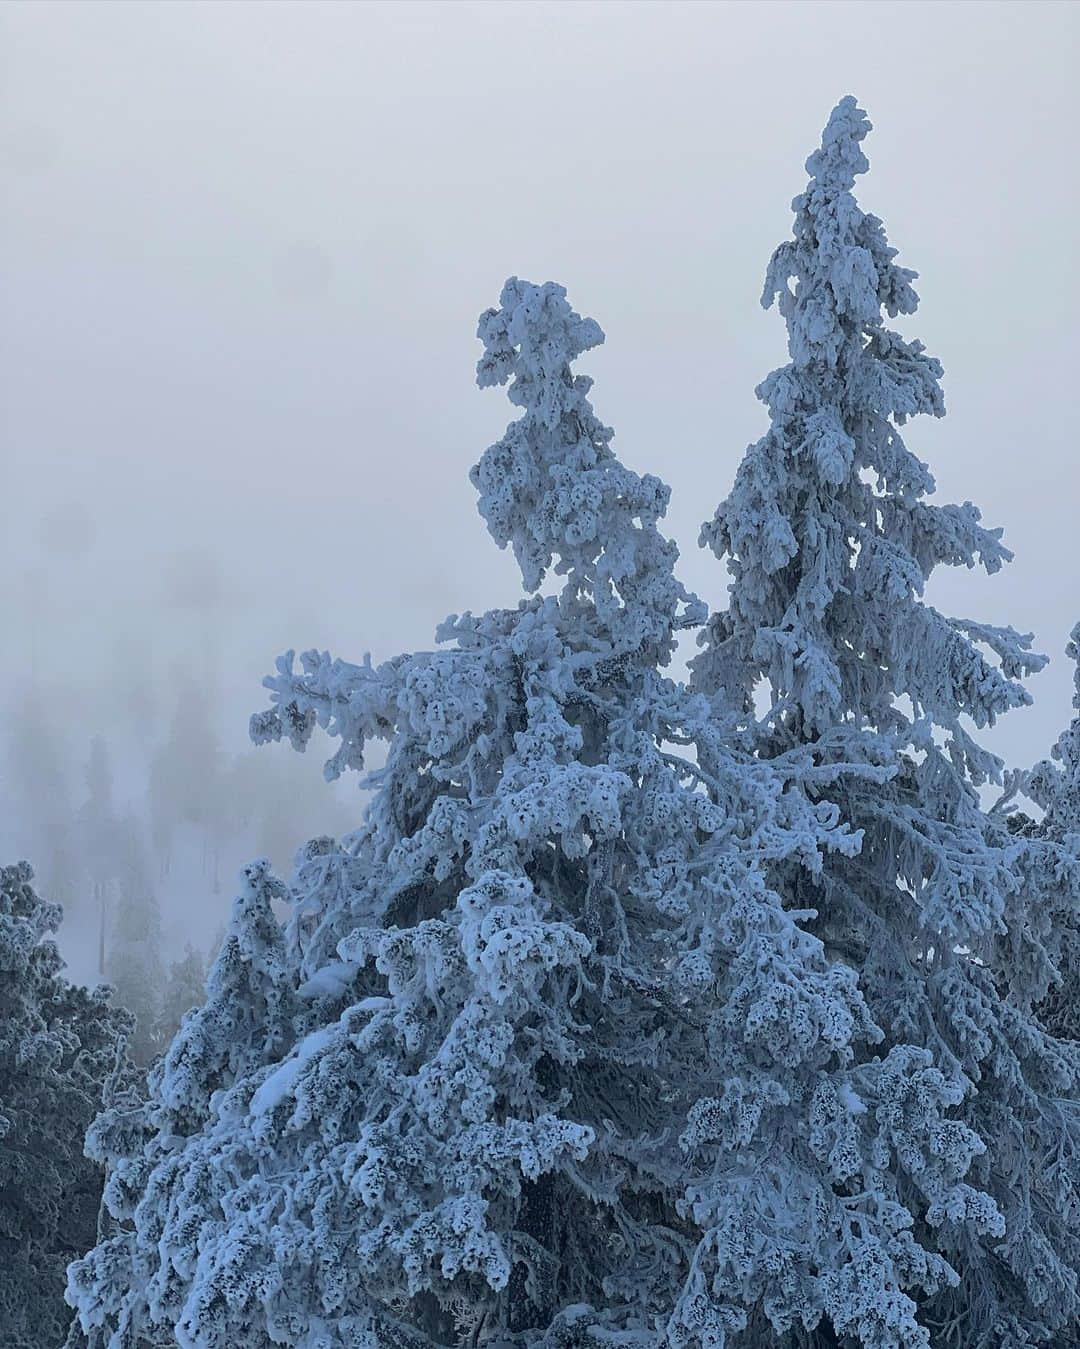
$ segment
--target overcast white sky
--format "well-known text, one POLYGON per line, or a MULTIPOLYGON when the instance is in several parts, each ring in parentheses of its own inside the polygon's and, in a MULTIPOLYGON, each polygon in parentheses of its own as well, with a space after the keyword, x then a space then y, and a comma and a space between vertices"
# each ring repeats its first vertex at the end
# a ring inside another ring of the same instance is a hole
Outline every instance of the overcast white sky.
POLYGON ((152 656, 156 669, 192 640, 161 578, 193 555, 223 569, 226 698, 237 745, 278 650, 319 644, 353 660, 427 645, 445 613, 514 602, 517 573, 476 516, 467 470, 512 414, 501 392, 474 389, 475 323, 508 274, 560 281, 609 338, 582 366, 596 378, 594 402, 629 465, 661 474, 674 488, 669 528, 683 550, 685 579, 713 604, 723 603, 726 575, 695 540, 766 417, 752 388, 786 357, 782 320, 757 306, 764 271, 832 104, 852 91, 875 122, 860 203, 883 218, 903 263, 919 269, 922 310, 904 326, 945 363, 948 418, 910 427, 909 444, 937 473, 941 499, 974 499, 1018 554, 1005 575, 943 577, 932 596, 948 612, 1034 629, 1055 665, 1032 683, 1037 705, 1002 726, 995 743, 1019 762, 1040 756, 1069 715, 1070 674, 1060 650, 1080 610, 1077 553, 1077 36, 1080 6, 1063 3, 310 3, 8 3, 0 9, 3 267, 0 603, 7 612, 1 694, 28 675, 32 600, 41 675, 123 716, 126 668, 152 656))

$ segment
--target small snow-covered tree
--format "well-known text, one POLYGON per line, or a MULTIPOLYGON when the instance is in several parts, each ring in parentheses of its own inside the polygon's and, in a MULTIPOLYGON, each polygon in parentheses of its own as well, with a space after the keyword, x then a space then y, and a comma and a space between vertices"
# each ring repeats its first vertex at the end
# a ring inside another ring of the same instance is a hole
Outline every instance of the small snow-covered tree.
POLYGON ((110 1006, 106 988, 91 992, 62 978, 63 963, 52 935, 60 924, 60 906, 43 901, 34 890, 32 868, 22 863, 0 869, 0 1340, 7 1349, 59 1349, 72 1318, 64 1302, 64 1270, 68 1262, 94 1242, 103 1175, 101 1168, 83 1155, 83 1136, 103 1103, 107 1082, 125 1074, 124 1043, 132 1025, 126 1013, 110 1006))
MULTIPOLYGON (((177 1290, 186 1286, 175 1265, 211 1237, 202 1217, 213 1196, 211 1171, 184 1148, 187 1138, 198 1142, 212 1110, 212 1096, 258 1065, 276 1058, 290 1040, 289 1017, 294 995, 280 928, 271 904, 286 892, 262 861, 245 868, 242 890, 233 905, 230 928, 209 976, 202 1005, 185 1017, 180 1031, 149 1072, 146 1093, 130 1089, 118 1094, 87 1131, 86 1155, 106 1169, 102 1237, 87 1257, 68 1267, 68 1295, 90 1349, 167 1349, 186 1342, 174 1326, 184 1303, 177 1290)), ((250 1320, 238 1327, 242 1336, 252 1331, 250 1320)))
MULTIPOLYGON (((1050 760, 1043 760, 1023 778, 1023 787, 1044 813, 1040 822, 1023 830, 1028 837, 1047 841, 1066 851, 1067 857, 1080 858, 1080 623, 1073 628, 1065 653, 1075 663, 1073 707, 1078 711, 1052 748, 1050 760)), ((1061 1038, 1080 1042, 1080 907, 1073 895, 1071 903, 1053 905, 1052 896, 1066 888, 1071 877, 1067 866, 1052 852, 1053 864, 1043 890, 1052 897, 1046 906, 1057 929, 1057 981, 1038 1005, 1039 1018, 1051 1033, 1061 1038)))
MULTIPOLYGON (((851 189, 868 165, 861 146, 870 124, 850 96, 838 104, 808 165, 810 184, 794 201, 795 230, 769 264, 762 304, 777 302, 787 325, 790 360, 756 390, 769 409, 770 429, 744 456, 732 491, 702 535, 732 573, 729 607, 711 619, 693 681, 720 708, 748 712, 762 689, 767 699, 760 749, 766 757, 813 745, 818 755, 849 755, 870 734, 890 780, 844 776, 829 790, 842 818, 863 834, 858 855, 831 854, 818 875, 779 864, 769 877, 792 909, 816 914, 809 926, 835 966, 854 971, 882 1036, 880 1070, 862 1049, 855 1072, 875 1075, 880 1095, 866 1111, 832 1101, 788 1162, 837 1138, 835 1190, 843 1209, 838 1248, 798 1272, 807 1287, 824 1285, 827 1317, 844 1344, 992 1349, 1068 1344, 1078 1331, 1080 1253, 1078 1060, 1075 1051, 1043 1033, 1032 1007, 1054 978, 1054 952, 1035 897, 1055 863, 1041 843, 1011 835, 982 811, 977 788, 1000 777, 1001 764, 973 734, 1029 699, 1018 680, 1044 662, 1014 630, 945 616, 924 599, 924 586, 937 565, 981 565, 992 574, 1011 556, 972 504, 935 506, 930 471, 904 445, 900 427, 918 413, 942 416, 941 365, 883 321, 915 310, 914 273, 897 265, 881 221, 859 209, 851 189), (886 1082, 885 1066, 899 1055, 911 1070, 886 1082), (919 1141, 903 1132, 920 1118, 927 1124, 919 1141), (949 1177, 949 1192, 926 1184, 930 1176, 949 1177), (925 1280, 924 1259, 936 1270, 936 1287, 925 1280)), ((757 1270, 771 1241, 758 1225, 739 1265, 718 1257, 710 1268, 715 1287, 727 1289, 757 1270)), ((757 1128, 776 1130, 776 1115, 764 1114, 757 1128)), ((789 1322, 767 1308, 773 1332, 789 1322)), ((816 1295, 802 1299, 813 1322, 816 1295)))
POLYGON ((856 853, 859 842, 822 795, 844 775, 881 779, 873 743, 846 736, 846 760, 832 738, 759 759, 749 728, 665 675, 678 630, 701 622, 702 606, 675 578, 676 548, 658 531, 668 488, 618 461, 572 362, 603 338, 597 325, 572 310, 561 287, 511 280, 481 322, 480 385, 504 384, 522 414, 472 471, 492 536, 516 554, 527 597, 514 609, 450 617, 440 630, 442 648, 356 666, 316 652, 281 658, 253 735, 305 747, 319 724, 340 742, 327 771, 362 770, 368 741, 386 742, 386 763, 365 780, 374 793, 363 826, 347 840, 313 839, 299 855, 284 929, 274 919, 275 882, 265 868, 252 870, 200 1011, 189 1016, 150 1081, 150 1102, 104 1113, 89 1145, 111 1167, 106 1199, 119 1231, 70 1268, 69 1294, 93 1343, 211 1349, 256 1342, 302 1349, 433 1349, 437 1346, 543 1349, 621 1345, 714 1349, 755 1331, 763 1306, 784 1325, 817 1324, 823 1308, 846 1306, 861 1286, 938 1285, 948 1269, 909 1235, 891 1169, 894 1148, 924 1159, 914 1183, 935 1205, 979 1205, 961 1178, 974 1139, 948 1116, 959 1095, 919 1050, 899 1046, 882 1063, 869 1052, 879 1038, 854 978, 767 882, 769 868, 820 871, 823 852, 856 853), (860 1216, 845 1187, 854 1173, 874 1179, 874 1210, 860 1216), (565 579, 557 594, 541 593, 549 571, 565 579))

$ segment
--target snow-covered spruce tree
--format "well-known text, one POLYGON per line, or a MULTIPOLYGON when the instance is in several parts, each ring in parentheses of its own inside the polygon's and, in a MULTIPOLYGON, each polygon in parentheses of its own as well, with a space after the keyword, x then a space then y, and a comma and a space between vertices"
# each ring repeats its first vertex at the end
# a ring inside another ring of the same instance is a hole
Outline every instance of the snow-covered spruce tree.
POLYGON ((307 744, 317 724, 341 741, 327 772, 362 769, 368 741, 388 746, 363 827, 342 844, 316 838, 300 852, 285 929, 274 920, 275 883, 265 867, 252 868, 202 1009, 189 1015, 150 1083, 150 1103, 106 1112, 90 1134, 90 1149, 111 1165, 105 1200, 121 1230, 70 1269, 69 1294, 95 1347, 282 1345, 297 1349, 574 1349, 612 1345, 696 1349, 751 1343, 764 1310, 777 1326, 813 1325, 864 1298, 857 1326, 866 1346, 897 1344, 887 1325, 906 1314, 900 1285, 938 1286, 948 1269, 913 1238, 892 1177, 901 1153, 928 1204, 980 1211, 961 1177, 975 1140, 947 1116, 960 1097, 921 1051, 899 1046, 881 1063, 870 1052, 879 1039, 849 966, 834 959, 765 880, 772 865, 819 871, 823 850, 854 854, 860 842, 819 795, 844 774, 880 779, 872 744, 845 733, 846 763, 830 737, 762 760, 750 753, 749 732, 664 675, 679 627, 701 623, 701 606, 674 578, 675 547, 657 531, 668 489, 620 464, 571 364, 603 336, 571 309, 561 287, 511 280, 481 322, 480 384, 504 383, 522 415, 472 470, 482 513, 497 543, 513 547, 528 595, 517 608, 447 619, 440 649, 355 666, 319 653, 282 657, 254 737, 307 744), (566 578, 559 594, 541 593, 549 571, 566 578), (868 1198, 846 1181, 864 1174, 868 1198))
MULTIPOLYGON (((185 1015, 179 1033, 149 1072, 145 1090, 120 1092, 87 1131, 86 1154, 107 1169, 103 1198, 103 1237, 85 1258, 69 1265, 67 1299, 74 1308, 90 1349, 172 1349, 181 1340, 172 1328, 180 1310, 176 1284, 196 1234, 202 1236, 209 1170, 197 1155, 200 1132, 211 1115, 213 1093, 269 1060, 274 1061, 290 1041, 289 1018, 294 993, 281 928, 271 906, 288 893, 262 860, 244 869, 242 888, 232 907, 230 927, 209 976, 203 1005, 185 1015), (158 1245, 167 1228, 168 1244, 158 1245)), ((249 1321, 241 1325, 237 1344, 267 1343, 249 1321)))
POLYGON ((36 895, 31 867, 24 863, 0 869, 0 1341, 6 1349, 59 1349, 72 1318, 64 1302, 64 1266, 94 1241, 103 1179, 101 1168, 83 1155, 83 1140, 87 1127, 101 1109, 107 1080, 125 1069, 124 1043, 132 1025, 126 1012, 110 1007, 107 990, 88 991, 62 978, 63 961, 50 935, 59 927, 61 910, 36 895))
MULTIPOLYGON (((1047 859, 984 815, 976 788, 1000 777, 1001 764, 972 735, 1029 698, 1017 680, 1044 663, 1014 630, 944 616, 923 599, 924 584, 937 564, 981 565, 991 574, 1010 556, 972 504, 932 506, 933 478, 902 441, 900 427, 916 413, 944 414, 940 363, 884 325, 883 317, 915 311, 914 273, 897 265, 880 220, 861 211, 852 194, 855 176, 869 168, 860 146, 870 124, 850 96, 839 103, 808 166, 810 185, 794 202, 795 233, 773 253, 762 299, 767 308, 777 299, 788 328, 789 364, 769 375, 756 392, 769 409, 770 429, 744 456, 732 491, 702 535, 731 571, 730 607, 710 620, 693 682, 721 708, 748 710, 760 688, 768 695, 761 752, 782 755, 812 744, 820 754, 849 754, 848 740, 871 733, 895 773, 888 782, 847 776, 829 790, 845 821, 864 834, 858 855, 832 854, 816 876, 780 862, 769 875, 790 908, 817 912, 810 928, 836 963, 853 970, 884 1041, 874 1052, 920 1065, 860 1115, 844 1100, 822 1107, 807 1145, 814 1152, 837 1129, 847 1137, 834 1174, 845 1216, 840 1236, 858 1270, 868 1236, 889 1230, 951 1268, 936 1295, 900 1261, 895 1270, 908 1295, 881 1306, 878 1329, 867 1319, 882 1254, 872 1255, 873 1278, 854 1283, 831 1324, 844 1343, 990 1349, 1073 1342, 1080 1303, 1080 1117, 1077 1054, 1044 1034, 1031 1008, 1054 977, 1052 953, 1030 883, 1047 859), (915 1144, 890 1132, 947 1101, 956 1108, 915 1144), (973 1189, 937 1195, 924 1182, 933 1171, 968 1180, 973 1189)), ((760 1234, 745 1267, 755 1270, 769 1241, 760 1234)))
POLYGON ((1042 892, 1051 898, 1045 906, 1056 929, 1057 947, 1055 951, 1059 980, 1038 1005, 1039 1018, 1051 1033, 1061 1038, 1080 1042, 1080 906, 1076 898, 1078 883, 1068 864, 1076 859, 1076 870, 1080 872, 1080 624, 1075 625, 1065 652, 1075 663, 1073 706, 1078 712, 1051 750, 1051 759, 1042 761, 1023 777, 1021 785, 1044 812, 1042 820, 1034 825, 1025 821, 1024 833, 1031 838, 1049 843, 1050 865, 1045 871, 1042 892), (1071 903, 1061 904, 1062 891, 1067 891, 1071 903))

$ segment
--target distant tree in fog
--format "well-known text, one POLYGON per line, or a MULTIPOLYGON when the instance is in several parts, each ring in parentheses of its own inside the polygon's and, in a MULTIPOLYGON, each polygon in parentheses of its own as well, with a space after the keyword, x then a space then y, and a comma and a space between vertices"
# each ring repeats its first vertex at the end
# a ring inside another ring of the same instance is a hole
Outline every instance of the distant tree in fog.
POLYGON ((166 979, 162 956, 162 927, 160 910, 147 863, 141 823, 134 815, 128 815, 115 830, 118 845, 116 889, 105 960, 105 975, 115 990, 115 1000, 135 1016, 135 1026, 130 1043, 130 1056, 140 1067, 147 1067, 171 1035, 163 1015, 166 979))
POLYGON ((110 1004, 107 990, 88 991, 65 980, 63 964, 52 936, 61 921, 61 908, 38 897, 29 865, 23 863, 0 870, 0 1335, 4 1349, 58 1349, 73 1314, 63 1301, 65 1264, 96 1241, 103 1168, 83 1155, 84 1134, 116 1084, 130 1080, 123 1047, 131 1026, 130 1016, 110 1004))
POLYGON ((197 831, 202 843, 204 875, 209 870, 215 894, 219 889, 219 868, 221 847, 229 832, 229 813, 226 799, 224 776, 227 760, 214 724, 213 703, 208 689, 188 676, 180 677, 176 705, 167 738, 151 758, 148 793, 152 836, 161 874, 167 875, 171 866, 175 831, 180 824, 191 826, 197 831))
POLYGON ((109 667, 103 676, 107 687, 123 687, 125 691, 124 715, 144 746, 156 736, 162 708, 162 691, 156 678, 152 647, 146 636, 146 617, 141 614, 127 616, 139 625, 131 630, 118 630, 110 634, 109 667))
POLYGON ((115 813, 111 762, 108 747, 103 737, 95 736, 91 743, 86 775, 87 794, 78 816, 81 861, 90 883, 98 914, 98 974, 105 976, 110 908, 123 867, 121 829, 115 813))
POLYGON ((45 896, 70 910, 80 902, 81 890, 77 856, 80 850, 76 832, 64 751, 62 747, 65 728, 57 721, 56 708, 65 706, 64 700, 51 701, 40 688, 28 688, 14 697, 8 722, 8 737, 4 755, 6 786, 0 793, 5 808, 16 819, 22 852, 40 859, 38 882, 45 896))
POLYGON ((328 794, 323 779, 301 771, 294 757, 283 751, 264 750, 238 754, 228 766, 224 789, 233 836, 243 836, 257 855, 267 856, 276 867, 286 871, 291 865, 298 843, 316 834, 327 833, 337 836, 347 833, 355 824, 355 812, 338 799, 328 794))
POLYGON ((86 795, 78 815, 81 832, 81 850, 84 863, 96 890, 114 880, 118 867, 118 822, 116 818, 113 797, 113 778, 110 753, 105 739, 101 735, 93 737, 85 770, 86 795))
POLYGON ((201 1006, 205 998, 206 974, 206 961, 200 952, 189 943, 186 947, 185 954, 169 966, 162 995, 157 1031, 158 1043, 166 1048, 173 1038, 186 1012, 201 1006))
POLYGON ((213 689, 218 684, 219 662, 226 613, 232 598, 220 561, 211 554, 196 550, 190 550, 167 558, 162 575, 162 604, 186 627, 192 630, 195 645, 201 657, 197 675, 204 688, 213 689))

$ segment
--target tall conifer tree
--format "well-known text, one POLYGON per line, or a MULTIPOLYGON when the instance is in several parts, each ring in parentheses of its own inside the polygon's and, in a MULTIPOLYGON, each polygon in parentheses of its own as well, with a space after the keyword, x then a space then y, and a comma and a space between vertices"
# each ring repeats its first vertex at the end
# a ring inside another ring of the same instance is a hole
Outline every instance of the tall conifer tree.
POLYGON ((779 867, 772 878, 792 907, 816 912, 811 928, 835 961, 853 969, 888 1050, 923 1066, 866 1115, 835 1107, 828 1128, 844 1127, 854 1145, 835 1181, 848 1213, 845 1240, 854 1253, 875 1229, 895 1223, 952 1269, 936 1296, 896 1272, 906 1292, 874 1332, 864 1312, 877 1274, 852 1291, 851 1315, 830 1313, 833 1329, 857 1343, 994 1349, 1069 1343, 1078 1315, 1080 1111, 1075 1051, 1043 1033, 1031 1005, 1053 978, 1053 956, 1028 879, 1046 863, 984 815, 977 788, 1000 777, 1001 764, 972 734, 1029 700, 1018 679, 1044 663, 1013 629, 944 616, 923 598, 925 583, 938 564, 999 568, 1010 555, 973 505, 934 505, 932 475, 902 442, 901 427, 915 414, 943 415, 940 363, 883 321, 916 310, 915 273, 896 264, 881 221, 859 209, 851 188, 868 166, 861 144, 871 126, 850 96, 838 104, 807 167, 811 182, 794 201, 795 230, 769 263, 762 304, 777 302, 787 325, 790 360, 756 390, 769 409, 770 430, 745 453, 732 492, 703 530, 703 541, 727 562, 732 577, 728 609, 712 618, 693 679, 718 707, 747 711, 762 685, 768 697, 761 752, 771 756, 805 744, 851 757, 868 734, 892 774, 888 783, 847 776, 830 792, 844 819, 863 833, 857 857, 832 856, 817 877, 779 867), (933 1098, 956 1108, 917 1145, 888 1146, 892 1121, 917 1118, 933 1098), (925 1184, 931 1166, 971 1182, 963 1197, 937 1194, 925 1184), (868 1127, 882 1130, 871 1148, 868 1127))

